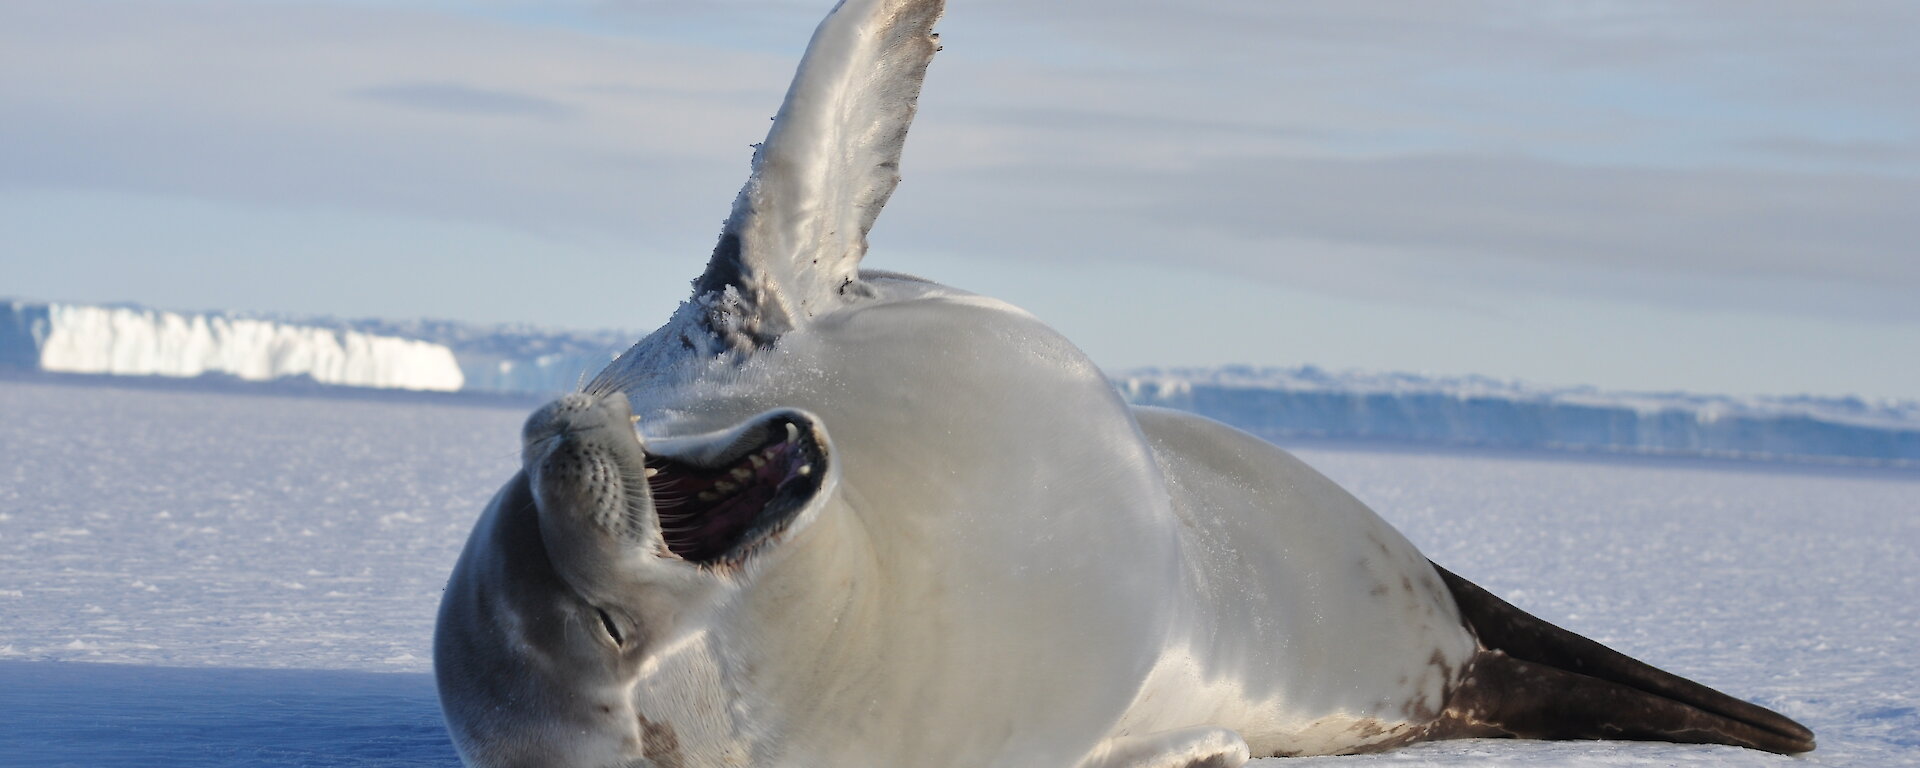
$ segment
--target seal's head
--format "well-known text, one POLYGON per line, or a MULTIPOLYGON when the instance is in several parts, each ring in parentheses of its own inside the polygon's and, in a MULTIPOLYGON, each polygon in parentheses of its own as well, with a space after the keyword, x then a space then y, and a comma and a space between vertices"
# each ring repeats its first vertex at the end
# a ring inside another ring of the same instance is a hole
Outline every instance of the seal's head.
POLYGON ((642 441, 624 394, 566 396, 533 413, 523 430, 523 470, 497 494, 477 525, 445 591, 436 628, 435 666, 444 713, 464 761, 473 766, 622 766, 640 764, 648 749, 646 728, 632 709, 631 689, 646 660, 682 633, 699 628, 706 610, 724 601, 781 542, 806 526, 822 507, 836 475, 826 434, 814 416, 798 410, 769 411, 721 432, 642 441))

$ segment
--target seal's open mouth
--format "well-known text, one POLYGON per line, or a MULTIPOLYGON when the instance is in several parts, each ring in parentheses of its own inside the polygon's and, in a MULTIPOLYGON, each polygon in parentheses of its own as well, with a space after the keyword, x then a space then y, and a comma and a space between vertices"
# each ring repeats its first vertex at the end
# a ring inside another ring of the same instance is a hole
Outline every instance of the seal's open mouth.
POLYGON ((818 492, 825 474, 826 454, 811 422, 798 413, 779 411, 724 435, 694 444, 673 440, 658 441, 646 459, 647 481, 667 549, 680 558, 700 564, 735 562, 784 529, 818 492))

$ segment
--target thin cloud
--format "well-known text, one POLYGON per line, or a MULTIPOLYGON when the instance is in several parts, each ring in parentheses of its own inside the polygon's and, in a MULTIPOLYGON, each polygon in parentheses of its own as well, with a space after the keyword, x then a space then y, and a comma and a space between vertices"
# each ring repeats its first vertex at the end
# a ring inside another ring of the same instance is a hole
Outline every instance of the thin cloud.
MULTIPOLYGON (((1920 292, 1920 237, 1919 105, 1903 95, 1920 74, 1905 39, 1919 20, 1911 3, 1702 2, 1561 4, 1488 0, 1323 4, 1238 0, 1152 4, 979 0, 952 7, 904 169, 906 180, 876 239, 899 250, 954 247, 1059 261, 1196 259, 1218 273, 1337 292, 1433 301, 1449 281, 1507 282, 1517 289, 1649 302, 1920 320, 1920 305, 1886 298, 1920 292), (1800 299, 1780 285, 1812 285, 1800 299)), ((569 24, 515 23, 522 4, 491 1, 478 17, 365 5, 101 2, 0 5, 0 185, 21 189, 93 189, 255 204, 357 208, 387 215, 471 220, 544 232, 587 232, 698 253, 709 244, 784 87, 820 3, 725 1, 714 11, 637 1, 563 3, 569 24)))
POLYGON ((1033 258, 1204 264, 1214 271, 1353 295, 1420 301, 1451 284, 1503 285, 1512 289, 1692 306, 1920 322, 1920 307, 1908 298, 1920 291, 1920 259, 1912 258, 1911 243, 1920 242, 1920 223, 1911 201, 1920 199, 1920 180, 1863 175, 1734 169, 1588 167, 1519 156, 1458 155, 1378 158, 1253 158, 1208 160, 1190 168, 1029 166, 960 173, 894 212, 908 220, 882 224, 943 237, 955 248, 1033 258), (1014 217, 1008 210, 1044 210, 1045 217, 1014 217))
POLYGON ((462 115, 491 115, 522 116, 552 119, 568 116, 573 111, 555 100, 527 94, 443 82, 439 83, 404 83, 359 89, 350 93, 356 98, 408 108, 462 115))
POLYGON ((1920 161, 1920 142, 1899 143, 1888 141, 1826 141, 1793 136, 1764 136, 1735 142, 1737 148, 1762 154, 1793 159, 1805 159, 1820 162, 1852 165, 1863 171, 1880 172, 1910 168, 1920 161))

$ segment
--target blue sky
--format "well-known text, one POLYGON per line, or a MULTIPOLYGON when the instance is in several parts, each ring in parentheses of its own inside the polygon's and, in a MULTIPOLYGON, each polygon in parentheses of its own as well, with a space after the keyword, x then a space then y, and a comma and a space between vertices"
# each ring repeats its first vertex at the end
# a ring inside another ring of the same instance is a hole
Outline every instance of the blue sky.
MULTIPOLYGON (((1920 8, 1905 2, 1710 0, 1689 3, 1379 2, 952 0, 897 194, 873 235, 868 266, 912 272, 1017 302, 1063 329, 1106 367, 1243 363, 1468 373, 1626 389, 1920 398, 1920 60, 1909 50, 1920 8)), ((792 0, 369 1, 0 1, 0 296, 167 306, 647 329, 664 319, 699 270, 808 35, 829 3, 792 0)))

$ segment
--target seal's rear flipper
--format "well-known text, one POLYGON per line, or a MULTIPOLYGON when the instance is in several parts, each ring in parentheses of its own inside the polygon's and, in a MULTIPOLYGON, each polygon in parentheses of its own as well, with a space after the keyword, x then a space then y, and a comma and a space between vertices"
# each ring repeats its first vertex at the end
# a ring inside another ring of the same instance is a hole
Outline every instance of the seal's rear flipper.
POLYGON ((1481 648, 1461 682, 1456 686, 1431 738, 1512 737, 1546 739, 1616 739, 1728 744, 1785 754, 1802 753, 1814 749, 1813 732, 1789 718, 1655 668, 1526 613, 1463 578, 1435 565, 1458 605, 1463 620, 1476 635, 1481 648))

